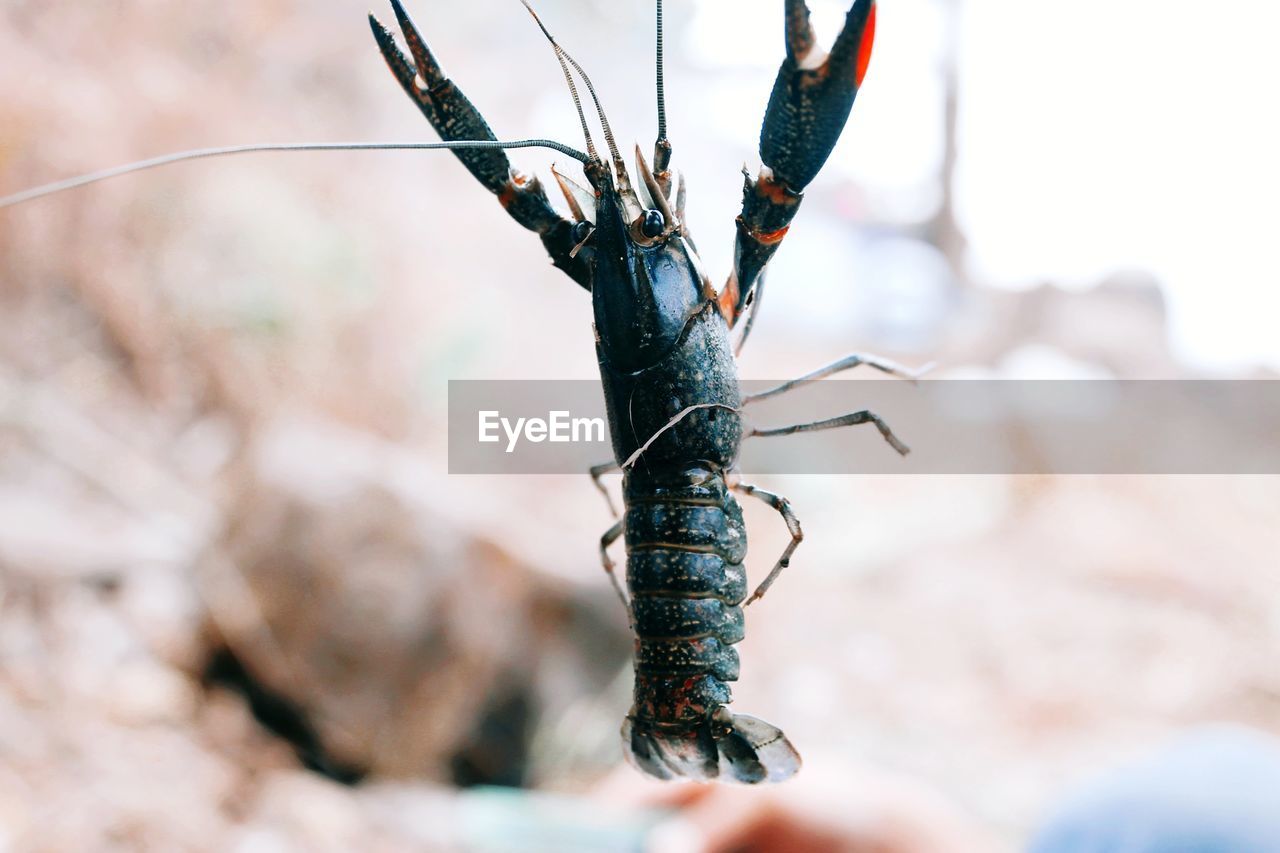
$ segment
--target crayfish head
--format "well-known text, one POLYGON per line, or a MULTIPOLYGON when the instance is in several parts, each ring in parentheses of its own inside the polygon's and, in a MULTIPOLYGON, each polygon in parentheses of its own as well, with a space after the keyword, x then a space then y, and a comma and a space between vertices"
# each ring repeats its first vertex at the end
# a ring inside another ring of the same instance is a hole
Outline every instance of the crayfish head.
POLYGON ((650 207, 641 206, 641 197, 620 192, 609 179, 598 175, 592 180, 597 196, 595 228, 589 246, 591 250, 593 309, 602 352, 616 368, 634 372, 656 363, 672 349, 689 319, 716 295, 697 254, 654 178, 645 167, 640 174, 648 175, 643 200, 650 207))

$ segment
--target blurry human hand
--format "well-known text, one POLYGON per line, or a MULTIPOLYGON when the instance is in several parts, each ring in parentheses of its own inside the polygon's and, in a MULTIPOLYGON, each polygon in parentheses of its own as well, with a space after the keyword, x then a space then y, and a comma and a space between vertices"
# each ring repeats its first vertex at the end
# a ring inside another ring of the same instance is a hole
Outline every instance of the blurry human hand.
POLYGON ((853 853, 982 853, 996 848, 991 838, 952 804, 919 783, 832 767, 825 768, 806 766, 797 777, 779 785, 760 787, 688 783, 663 783, 646 779, 625 767, 602 787, 598 794, 612 802, 671 809, 669 815, 649 832, 646 849, 662 853, 732 853, 810 851, 853 853))

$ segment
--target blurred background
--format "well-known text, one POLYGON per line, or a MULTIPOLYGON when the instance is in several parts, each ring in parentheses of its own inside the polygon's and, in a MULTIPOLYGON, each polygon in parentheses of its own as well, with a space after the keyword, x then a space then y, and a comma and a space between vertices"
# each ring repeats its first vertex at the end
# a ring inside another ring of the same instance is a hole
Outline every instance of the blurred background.
MULTIPOLYGON (((513 838, 475 786, 517 786, 560 797, 591 791, 621 760, 616 730, 630 703, 627 622, 600 569, 595 547, 611 516, 586 477, 448 477, 444 431, 448 379, 582 379, 596 376, 589 301, 447 153, 266 154, 173 166, 0 212, 0 849, 503 849, 513 838)), ((934 375, 1006 378, 1277 378, 1280 262, 1274 248, 1280 127, 1270 103, 1280 60, 1270 44, 1280 11, 1246 0, 1213 5, 1135 0, 885 0, 875 57, 849 126, 780 252, 741 372, 750 379, 787 379, 856 349, 938 368, 934 375)), ((1273 478, 1103 477, 773 477, 759 483, 790 496, 808 535, 790 571, 751 615, 735 707, 780 724, 810 761, 919 780, 1013 846, 1072 783, 1198 722, 1228 720, 1280 731, 1277 481, 1273 478)), ((0 193, 179 149, 252 142, 434 139, 380 60, 358 3, 0 0, 0 193)), ((676 165, 688 177, 690 223, 716 282, 727 275, 745 162, 754 173, 759 123, 784 45, 779 0, 672 0, 668 5, 668 105, 676 165)), ((576 119, 553 56, 518 2, 408 3, 440 59, 504 139, 545 135, 579 146, 576 119)), ((543 19, 593 76, 621 142, 653 143, 652 6, 639 0, 541 0, 543 19)), ((641 818, 622 808, 537 818, 519 826, 581 849, 633 849, 641 818)), ((752 502, 750 572, 760 578, 787 540, 775 513, 752 502)), ((844 0, 810 0, 820 37, 834 37, 844 0)), ((548 179, 548 152, 518 151, 516 165, 548 179)))

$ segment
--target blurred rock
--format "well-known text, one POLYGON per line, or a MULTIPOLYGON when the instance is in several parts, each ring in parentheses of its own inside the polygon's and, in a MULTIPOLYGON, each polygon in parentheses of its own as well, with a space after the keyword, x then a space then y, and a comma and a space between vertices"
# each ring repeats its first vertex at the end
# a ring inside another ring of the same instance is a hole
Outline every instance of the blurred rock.
POLYGON ((138 661, 118 667, 112 679, 110 696, 106 697, 110 719, 125 725, 135 726, 155 724, 178 724, 190 719, 197 705, 198 697, 196 686, 183 674, 171 668, 152 661, 138 661))
MULTIPOLYGON (((568 649, 559 641, 577 604, 570 588, 529 570, 505 551, 461 527, 386 473, 424 466, 395 445, 314 420, 281 418, 259 432, 249 456, 249 471, 229 520, 224 559, 206 563, 201 569, 214 626, 252 677, 304 708, 328 754, 340 763, 382 776, 453 778, 456 757, 472 748, 477 736, 502 739, 510 755, 495 754, 475 782, 522 779, 534 720, 540 713, 539 672, 549 666, 567 666, 579 676, 561 686, 560 703, 597 694, 611 673, 607 666, 572 663, 609 647, 568 649), (486 735, 483 727, 498 714, 499 728, 486 735)), ((618 625, 607 659, 620 667, 627 647, 618 625)), ((435 502, 448 502, 443 478, 435 502)))

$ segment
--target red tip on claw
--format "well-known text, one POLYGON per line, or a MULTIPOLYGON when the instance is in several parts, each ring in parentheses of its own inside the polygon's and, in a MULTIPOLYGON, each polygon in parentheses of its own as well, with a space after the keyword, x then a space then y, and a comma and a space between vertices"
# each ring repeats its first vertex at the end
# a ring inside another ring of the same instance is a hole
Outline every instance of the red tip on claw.
POLYGON ((859 47, 856 68, 855 86, 861 87, 864 78, 870 62, 875 34, 876 17, 877 9, 873 1, 859 47))

